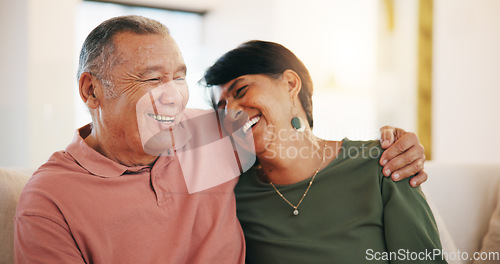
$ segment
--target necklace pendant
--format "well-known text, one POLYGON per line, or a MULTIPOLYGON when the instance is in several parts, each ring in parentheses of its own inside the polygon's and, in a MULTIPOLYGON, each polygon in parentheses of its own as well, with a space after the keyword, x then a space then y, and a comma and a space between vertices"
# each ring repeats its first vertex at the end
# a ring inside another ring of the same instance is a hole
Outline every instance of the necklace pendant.
POLYGON ((296 208, 293 212, 293 215, 296 216, 300 213, 299 212, 296 208))

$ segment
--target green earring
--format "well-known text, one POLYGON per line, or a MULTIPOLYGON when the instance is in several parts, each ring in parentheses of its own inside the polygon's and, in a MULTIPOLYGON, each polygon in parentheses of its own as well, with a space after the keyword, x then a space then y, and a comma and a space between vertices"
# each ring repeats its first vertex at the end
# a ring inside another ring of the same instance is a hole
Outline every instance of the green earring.
POLYGON ((302 125, 302 121, 300 117, 293 117, 291 120, 291 124, 294 129, 299 132, 303 132, 305 130, 305 126, 302 125))

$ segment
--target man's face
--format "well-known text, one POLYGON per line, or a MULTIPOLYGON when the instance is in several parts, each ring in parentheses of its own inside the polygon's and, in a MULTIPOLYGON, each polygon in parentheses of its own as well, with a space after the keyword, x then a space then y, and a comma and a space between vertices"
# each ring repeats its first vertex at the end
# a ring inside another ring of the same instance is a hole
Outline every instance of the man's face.
POLYGON ((189 97, 187 84, 185 80, 186 74, 186 68, 181 54, 174 40, 169 36, 153 34, 140 35, 128 32, 118 34, 114 37, 115 51, 118 61, 111 71, 111 80, 114 84, 114 90, 117 96, 111 99, 106 99, 100 104, 101 108, 98 118, 109 136, 115 140, 115 151, 134 151, 144 154, 143 148, 145 137, 149 137, 160 131, 167 131, 178 124, 181 118, 189 97))

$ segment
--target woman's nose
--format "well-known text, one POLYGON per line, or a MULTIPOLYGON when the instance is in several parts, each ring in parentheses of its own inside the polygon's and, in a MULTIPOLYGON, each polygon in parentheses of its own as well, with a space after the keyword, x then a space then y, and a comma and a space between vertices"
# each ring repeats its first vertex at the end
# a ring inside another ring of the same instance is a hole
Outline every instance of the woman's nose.
POLYGON ((243 117, 244 112, 242 107, 238 104, 234 102, 234 100, 227 102, 225 109, 225 116, 231 121, 235 121, 243 117))

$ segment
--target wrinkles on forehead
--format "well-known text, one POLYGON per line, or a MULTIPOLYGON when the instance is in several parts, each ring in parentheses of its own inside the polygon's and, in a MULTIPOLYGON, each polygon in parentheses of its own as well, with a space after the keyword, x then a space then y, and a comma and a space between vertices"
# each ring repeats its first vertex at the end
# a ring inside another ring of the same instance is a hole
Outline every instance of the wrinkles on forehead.
POLYGON ((130 78, 138 79, 165 76, 172 78, 186 75, 186 67, 181 54, 174 42, 167 39, 166 42, 147 43, 125 48, 118 51, 118 55, 120 58, 120 62, 117 66, 121 67, 120 71, 130 78))
POLYGON ((167 68, 161 65, 155 65, 141 69, 137 70, 129 70, 124 72, 124 79, 127 81, 145 82, 143 81, 154 79, 158 79, 158 81, 163 83, 177 78, 186 76, 186 66, 183 64, 181 64, 176 67, 174 71, 168 71, 167 68))
POLYGON ((140 46, 135 49, 121 50, 116 51, 116 65, 124 64, 129 63, 132 65, 144 65, 151 64, 151 61, 157 60, 159 56, 167 56, 173 59, 172 60, 168 60, 169 66, 173 66, 176 62, 183 60, 179 53, 176 49, 170 49, 167 52, 158 50, 157 45, 152 44, 150 47, 146 47, 140 46))
POLYGON ((170 56, 178 60, 183 61, 181 53, 175 41, 170 35, 154 34, 139 35, 129 32, 124 32, 117 35, 114 40, 115 49, 115 53, 121 63, 124 63, 131 59, 136 58, 139 56, 147 58, 150 57, 154 58, 154 57, 162 54, 170 56))

